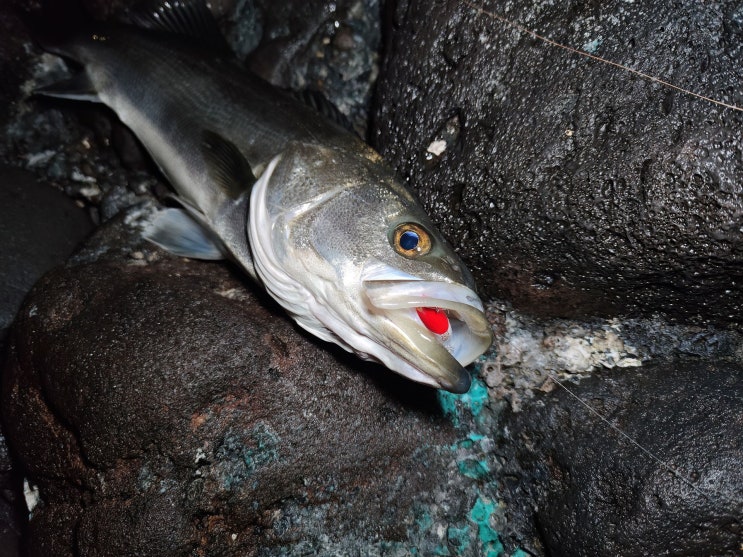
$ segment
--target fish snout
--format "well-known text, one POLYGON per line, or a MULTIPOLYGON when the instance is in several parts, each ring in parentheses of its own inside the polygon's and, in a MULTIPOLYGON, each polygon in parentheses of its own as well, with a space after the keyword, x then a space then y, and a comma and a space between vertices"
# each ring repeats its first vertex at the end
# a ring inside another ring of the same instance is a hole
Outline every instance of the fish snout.
POLYGON ((469 388, 471 379, 464 367, 472 362, 490 347, 493 337, 490 325, 486 318, 483 305, 476 293, 464 284, 446 281, 425 280, 382 265, 375 265, 366 270, 362 277, 363 291, 372 313, 381 315, 391 323, 395 333, 388 344, 397 357, 413 367, 422 378, 401 370, 406 365, 398 364, 398 369, 386 362, 389 367, 417 381, 434 385, 454 393, 465 393, 469 388))

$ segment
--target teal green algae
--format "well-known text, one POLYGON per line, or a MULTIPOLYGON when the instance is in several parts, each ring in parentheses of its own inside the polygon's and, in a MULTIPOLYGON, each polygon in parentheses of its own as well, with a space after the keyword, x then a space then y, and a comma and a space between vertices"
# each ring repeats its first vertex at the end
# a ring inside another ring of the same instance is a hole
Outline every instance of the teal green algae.
POLYGON ((497 506, 494 502, 486 500, 482 498, 478 498, 470 512, 469 519, 477 525, 478 531, 478 535, 481 547, 482 553, 486 557, 497 557, 503 553, 504 549, 499 539, 498 534, 491 525, 491 519, 496 511, 497 506))
POLYGON ((459 428, 462 423, 463 419, 462 413, 467 413, 472 417, 477 425, 482 425, 483 411, 489 400, 488 389, 484 382, 478 377, 473 377, 472 385, 467 393, 460 395, 453 394, 442 390, 438 391, 438 401, 444 415, 451 420, 454 426, 459 428))
MULTIPOLYGON (((497 532, 492 524, 494 516, 497 510, 497 503, 483 496, 478 496, 466 516, 461 518, 461 521, 448 525, 445 538, 439 544, 432 547, 422 553, 438 556, 455 557, 473 555, 488 557, 498 557, 504 554, 504 549, 501 543, 497 532)), ((433 526, 434 522, 430 514, 424 510, 415 523, 425 531, 433 526)), ((417 555, 422 554, 418 547, 408 549, 410 555, 417 555)))
POLYGON ((450 547, 455 551, 454 555, 460 555, 470 547, 470 528, 468 524, 460 528, 452 526, 447 530, 447 540, 450 547))
POLYGON ((259 423, 251 431, 244 433, 231 430, 226 433, 219 446, 215 451, 213 467, 217 472, 223 487, 227 490, 232 490, 239 485, 253 477, 256 470, 278 460, 278 447, 281 440, 265 424, 259 423))
MULTIPOLYGON (((441 507, 437 505, 427 505, 417 510, 411 540, 416 539, 424 545, 409 548, 409 555, 464 556, 476 556, 493 557, 505 556, 505 550, 494 525, 499 510, 497 472, 493 450, 498 408, 490 403, 488 387, 475 373, 469 392, 460 395, 439 391, 437 397, 442 413, 452 424, 461 436, 457 441, 441 449, 449 454, 460 477, 452 476, 448 483, 448 497, 456 497, 460 504, 441 507)), ((519 549, 512 553, 512 557, 525 557, 526 553, 519 549)))
POLYGON ((454 452, 457 457, 457 468, 462 475, 472 479, 478 480, 487 478, 491 470, 481 445, 486 436, 474 432, 470 432, 465 439, 462 439, 450 446, 450 450, 454 452))
POLYGON ((465 459, 467 460, 458 461, 457 464, 459 470, 462 475, 474 479, 482 479, 486 477, 490 471, 487 461, 483 460, 465 459))

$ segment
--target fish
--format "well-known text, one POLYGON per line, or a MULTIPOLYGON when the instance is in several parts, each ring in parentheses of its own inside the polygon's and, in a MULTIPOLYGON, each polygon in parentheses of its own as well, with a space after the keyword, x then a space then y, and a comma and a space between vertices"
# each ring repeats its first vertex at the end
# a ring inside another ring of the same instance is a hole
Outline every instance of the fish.
POLYGON ((178 256, 210 260, 230 259, 269 293, 305 331, 420 383, 455 393, 467 393, 472 379, 465 368, 489 348, 494 337, 471 273, 414 196, 377 152, 344 125, 336 109, 318 110, 242 68, 231 53, 208 7, 200 0, 154 2, 130 14, 134 25, 93 23, 85 31, 41 42, 44 49, 80 64, 83 70, 69 79, 37 89, 37 95, 105 104, 135 134, 174 190, 178 206, 159 210, 143 234, 149 241, 178 256))

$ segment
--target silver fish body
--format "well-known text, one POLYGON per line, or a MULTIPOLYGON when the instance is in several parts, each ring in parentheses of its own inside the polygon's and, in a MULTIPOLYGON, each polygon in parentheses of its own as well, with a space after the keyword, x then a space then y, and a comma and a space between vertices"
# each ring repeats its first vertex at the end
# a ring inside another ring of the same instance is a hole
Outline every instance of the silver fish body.
POLYGON ((469 272, 410 192, 398 180, 376 152, 351 133, 285 93, 240 68, 224 54, 193 46, 181 37, 130 27, 109 27, 56 45, 51 49, 84 65, 83 75, 68 83, 42 89, 40 94, 101 102, 110 107, 141 141, 177 193, 185 210, 167 209, 148 234, 155 243, 182 255, 209 258, 230 257, 256 279, 306 330, 421 383, 461 393, 469 389, 470 379, 464 368, 488 348, 493 337, 469 272), (418 308, 437 308, 445 314, 450 326, 446 334, 435 334, 420 319, 418 308))

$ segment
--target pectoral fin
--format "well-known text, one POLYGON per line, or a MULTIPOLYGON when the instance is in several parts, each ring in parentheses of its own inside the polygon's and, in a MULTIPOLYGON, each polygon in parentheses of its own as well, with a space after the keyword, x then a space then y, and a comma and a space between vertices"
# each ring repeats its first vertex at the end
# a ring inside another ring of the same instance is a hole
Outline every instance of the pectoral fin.
POLYGON ((248 162, 239 150, 233 143, 216 133, 206 130, 202 134, 202 150, 208 165, 210 177, 216 186, 229 198, 235 200, 251 189, 256 179, 248 162))
POLYGON ((358 134, 349 118, 320 91, 307 89, 289 93, 312 108, 317 112, 329 120, 339 125, 346 130, 358 135, 358 134))
POLYGON ((34 90, 34 94, 42 96, 67 99, 94 102, 100 102, 98 95, 86 72, 81 72, 71 78, 48 85, 34 90))
POLYGON ((226 249, 219 238, 207 228, 205 224, 197 221, 186 209, 168 208, 158 212, 146 230, 143 235, 145 239, 178 256, 208 260, 219 260, 225 258, 226 249))

